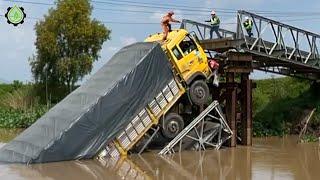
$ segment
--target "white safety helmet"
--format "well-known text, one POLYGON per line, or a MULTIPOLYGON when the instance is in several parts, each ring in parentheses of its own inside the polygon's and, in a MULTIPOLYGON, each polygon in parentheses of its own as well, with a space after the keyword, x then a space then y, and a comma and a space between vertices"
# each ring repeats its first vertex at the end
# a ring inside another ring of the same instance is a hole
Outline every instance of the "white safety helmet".
POLYGON ((246 15, 245 20, 249 20, 249 17, 247 16, 246 15))
POLYGON ((216 13, 213 9, 211 12, 211 15, 215 15, 216 13))

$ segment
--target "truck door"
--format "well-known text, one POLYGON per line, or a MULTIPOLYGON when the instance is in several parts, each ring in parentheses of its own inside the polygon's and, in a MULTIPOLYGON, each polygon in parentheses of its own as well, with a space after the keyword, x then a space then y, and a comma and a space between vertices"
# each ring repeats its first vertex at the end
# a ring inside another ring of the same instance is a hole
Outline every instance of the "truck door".
POLYGON ((199 66, 199 51, 194 41, 188 36, 186 36, 180 43, 172 48, 172 52, 173 54, 176 58, 177 59, 176 64, 184 80, 186 80, 193 74, 201 69, 198 70, 199 66))

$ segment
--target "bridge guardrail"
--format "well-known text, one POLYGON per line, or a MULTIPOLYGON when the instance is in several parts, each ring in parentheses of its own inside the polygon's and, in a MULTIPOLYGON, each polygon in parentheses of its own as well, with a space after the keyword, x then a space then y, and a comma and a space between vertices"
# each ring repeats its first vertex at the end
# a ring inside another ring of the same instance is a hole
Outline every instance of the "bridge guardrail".
MULTIPOLYGON (((203 23, 201 23, 191 20, 183 19, 181 24, 180 28, 184 29, 188 29, 189 32, 194 31, 200 39, 201 40, 205 40, 210 38, 210 32, 211 26, 207 24, 203 23)), ((231 31, 220 28, 219 31, 220 35, 224 38, 236 38, 236 33, 231 31)), ((214 32, 213 34, 213 38, 218 38, 216 34, 214 32)))
POLYGON ((244 39, 245 43, 245 48, 251 51, 261 53, 265 55, 291 60, 320 68, 320 58, 319 54, 320 40, 320 35, 298 28, 252 13, 246 11, 240 10, 237 15, 237 26, 236 39, 244 39), (247 17, 253 21, 253 37, 249 37, 243 25, 245 17, 247 17))

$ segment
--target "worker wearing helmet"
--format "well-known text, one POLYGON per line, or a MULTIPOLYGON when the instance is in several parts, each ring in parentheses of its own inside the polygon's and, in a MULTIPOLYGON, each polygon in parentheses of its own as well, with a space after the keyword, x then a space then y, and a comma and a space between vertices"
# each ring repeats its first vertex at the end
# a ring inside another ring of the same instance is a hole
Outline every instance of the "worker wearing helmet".
POLYGON ((213 32, 215 32, 217 34, 218 38, 222 38, 222 37, 219 32, 220 20, 218 16, 216 15, 215 11, 212 11, 211 14, 211 19, 204 22, 209 22, 211 26, 210 34, 210 38, 211 40, 213 36, 213 32))
POLYGON ((175 20, 172 16, 175 14, 173 13, 175 12, 171 11, 169 12, 163 17, 161 22, 161 26, 163 30, 163 41, 165 41, 166 40, 169 33, 170 31, 171 33, 172 28, 171 30, 171 26, 170 22, 175 22, 179 23, 181 21, 175 20))
POLYGON ((245 17, 245 22, 244 20, 243 25, 246 30, 249 37, 250 37, 254 34, 252 32, 253 26, 253 22, 249 17, 245 17))

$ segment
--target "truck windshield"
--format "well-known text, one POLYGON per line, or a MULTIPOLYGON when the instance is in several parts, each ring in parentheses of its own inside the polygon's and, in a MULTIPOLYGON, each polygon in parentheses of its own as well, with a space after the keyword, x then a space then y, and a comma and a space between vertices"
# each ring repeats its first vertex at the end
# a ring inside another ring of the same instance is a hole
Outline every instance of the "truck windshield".
POLYGON ((178 60, 182 59, 183 57, 178 48, 177 47, 176 45, 172 50, 173 53, 177 59, 178 60))
POLYGON ((189 35, 185 37, 185 38, 179 45, 182 51, 185 56, 192 52, 193 51, 197 49, 197 47, 195 43, 192 39, 192 38, 189 37, 189 35))

